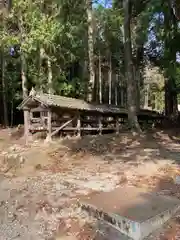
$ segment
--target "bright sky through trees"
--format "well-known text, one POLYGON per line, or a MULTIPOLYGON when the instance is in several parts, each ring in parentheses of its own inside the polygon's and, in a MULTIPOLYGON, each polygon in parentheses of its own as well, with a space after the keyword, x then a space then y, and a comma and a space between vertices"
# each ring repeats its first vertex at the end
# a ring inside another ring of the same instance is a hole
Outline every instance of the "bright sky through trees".
POLYGON ((95 7, 99 4, 100 4, 105 7, 108 8, 110 8, 112 5, 112 0, 95 0, 94 3, 94 7, 95 7))

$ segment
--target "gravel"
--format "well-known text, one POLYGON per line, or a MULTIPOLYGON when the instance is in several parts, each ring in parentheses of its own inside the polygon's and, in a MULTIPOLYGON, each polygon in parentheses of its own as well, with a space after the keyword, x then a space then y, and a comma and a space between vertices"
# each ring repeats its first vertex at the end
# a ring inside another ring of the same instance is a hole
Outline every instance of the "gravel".
POLYGON ((78 208, 76 201, 80 195, 85 195, 95 190, 101 190, 108 191, 114 188, 117 184, 118 180, 117 176, 111 176, 111 181, 107 175, 108 174, 101 174, 98 176, 85 176, 90 180, 86 181, 81 178, 81 174, 61 174, 63 173, 53 174, 41 173, 41 175, 37 177, 21 177, 9 179, 5 178, 1 180, 0 185, 0 240, 23 239, 30 239, 37 240, 44 239, 49 239, 55 235, 59 230, 59 226, 63 220, 65 223, 65 227, 69 229, 68 219, 77 219, 80 226, 92 220, 78 208), (70 204, 70 200, 74 201, 70 204))

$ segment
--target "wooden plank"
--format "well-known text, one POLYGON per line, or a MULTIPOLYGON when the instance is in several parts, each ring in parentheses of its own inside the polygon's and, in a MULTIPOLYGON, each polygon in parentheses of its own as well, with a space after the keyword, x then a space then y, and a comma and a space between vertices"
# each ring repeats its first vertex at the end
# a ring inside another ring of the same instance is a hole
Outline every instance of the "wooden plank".
MULTIPOLYGON (((85 130, 90 131, 97 131, 100 129, 96 127, 97 128, 89 127, 83 127, 82 126, 81 131, 85 130)), ((64 131, 76 131, 77 129, 77 127, 67 127, 62 129, 64 131)))
POLYGON ((119 119, 120 118, 116 117, 116 133, 118 136, 119 132, 119 124, 120 126, 119 122, 119 119))
POLYGON ((29 135, 30 123, 30 110, 28 108, 24 108, 24 135, 26 143, 27 144, 29 139, 29 135))
MULTIPOLYGON (((97 123, 97 119, 93 120, 82 120, 82 123, 86 124, 91 123, 97 123)), ((103 123, 115 123, 115 120, 106 120, 108 121, 105 120, 100 121, 103 123)))
POLYGON ((52 119, 52 113, 50 109, 48 111, 47 128, 47 132, 48 131, 46 139, 47 141, 51 141, 52 133, 52 121, 51 123, 52 119))
MULTIPOLYGON (((81 131, 99 131, 99 127, 92 127, 94 128, 87 127, 83 127, 82 129, 81 127, 81 131)), ((61 129, 64 131, 74 131, 78 129, 76 127, 72 128, 74 127, 68 127, 61 129)), ((107 131, 112 130, 114 130, 112 131, 117 130, 113 127, 111 128, 102 128, 102 132, 103 131, 109 130, 107 131)))
POLYGON ((99 130, 99 134, 102 135, 102 130, 103 126, 102 121, 102 117, 100 115, 98 118, 99 130))
MULTIPOLYGON (((74 119, 70 119, 70 120, 66 122, 62 125, 56 129, 56 130, 51 133, 51 137, 58 133, 58 132, 64 128, 76 118, 72 118, 74 119)), ((77 128, 76 127, 76 129, 77 129, 77 128)))
POLYGON ((81 134, 81 119, 79 113, 77 116, 77 136, 79 136, 80 138, 81 134))
POLYGON ((32 118, 30 119, 31 123, 41 123, 41 119, 39 118, 32 118))

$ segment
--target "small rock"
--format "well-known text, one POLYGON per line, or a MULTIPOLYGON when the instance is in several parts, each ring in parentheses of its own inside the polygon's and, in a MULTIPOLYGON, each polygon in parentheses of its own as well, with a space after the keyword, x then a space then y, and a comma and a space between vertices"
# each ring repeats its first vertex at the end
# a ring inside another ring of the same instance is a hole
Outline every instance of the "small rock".
POLYGON ((9 178, 13 178, 14 176, 14 174, 10 172, 6 172, 5 175, 5 177, 9 178))
POLYGON ((37 164, 35 167, 36 171, 37 170, 43 169, 42 168, 41 164, 37 164))
POLYGON ((12 146, 12 148, 11 146, 9 150, 11 151, 15 151, 16 150, 16 146, 12 146))
POLYGON ((9 152, 2 151, 1 154, 3 155, 7 155, 8 153, 9 152))
POLYGON ((5 205, 5 201, 1 201, 0 203, 0 207, 4 206, 5 205))
POLYGON ((17 219, 17 215, 15 213, 9 212, 8 215, 8 219, 12 222, 16 220, 17 219))
POLYGON ((20 164, 24 164, 25 162, 25 158, 22 156, 20 156, 19 162, 20 164))
POLYGON ((180 176, 176 176, 174 180, 174 183, 178 185, 180 185, 180 176))
POLYGON ((12 167, 7 166, 1 170, 3 173, 7 173, 11 168, 12 167))

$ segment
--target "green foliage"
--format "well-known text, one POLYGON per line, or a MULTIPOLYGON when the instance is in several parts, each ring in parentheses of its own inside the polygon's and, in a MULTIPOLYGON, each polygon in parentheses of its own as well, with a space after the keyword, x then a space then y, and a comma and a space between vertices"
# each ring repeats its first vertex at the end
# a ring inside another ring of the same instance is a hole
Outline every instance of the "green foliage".
MULTIPOLYGON (((55 0, 13 0, 13 6, 9 14, 4 17, 4 21, 0 21, 0 43, 3 48, 3 56, 6 62, 5 72, 6 88, 6 92, 9 102, 19 100, 22 96, 20 71, 21 67, 20 59, 13 59, 9 54, 10 47, 16 44, 21 44, 21 52, 26 56, 28 85, 29 91, 32 85, 47 91, 48 81, 48 72, 46 58, 50 59, 52 71, 52 83, 55 93, 67 96, 85 98, 88 77, 88 53, 86 4, 84 0, 72 1, 74 0, 63 0, 59 1, 55 0), (44 56, 40 56, 40 49, 44 49, 44 56)), ((175 89, 180 87, 180 65, 176 61, 175 53, 180 52, 179 38, 180 40, 180 31, 177 22, 167 4, 168 1, 156 0, 139 0, 137 1, 132 1, 131 32, 133 62, 143 75, 147 61, 152 63, 160 68, 165 77, 171 79, 175 89)), ((111 55, 112 67, 113 73, 121 72, 121 76, 126 76, 125 70, 124 33, 122 29, 124 18, 122 10, 122 1, 113 0, 113 4, 112 8, 107 8, 98 1, 93 9, 94 39, 94 56, 96 75, 98 71, 98 59, 100 53, 102 62, 102 68, 105 73, 103 77, 104 82, 103 86, 104 92, 108 92, 107 78, 106 73, 108 68, 109 58, 111 55)), ((162 91, 161 85, 153 76, 151 92, 162 91)), ((113 84, 115 84, 114 76, 113 78, 113 84)), ((105 95, 102 99, 106 99, 105 95)))

